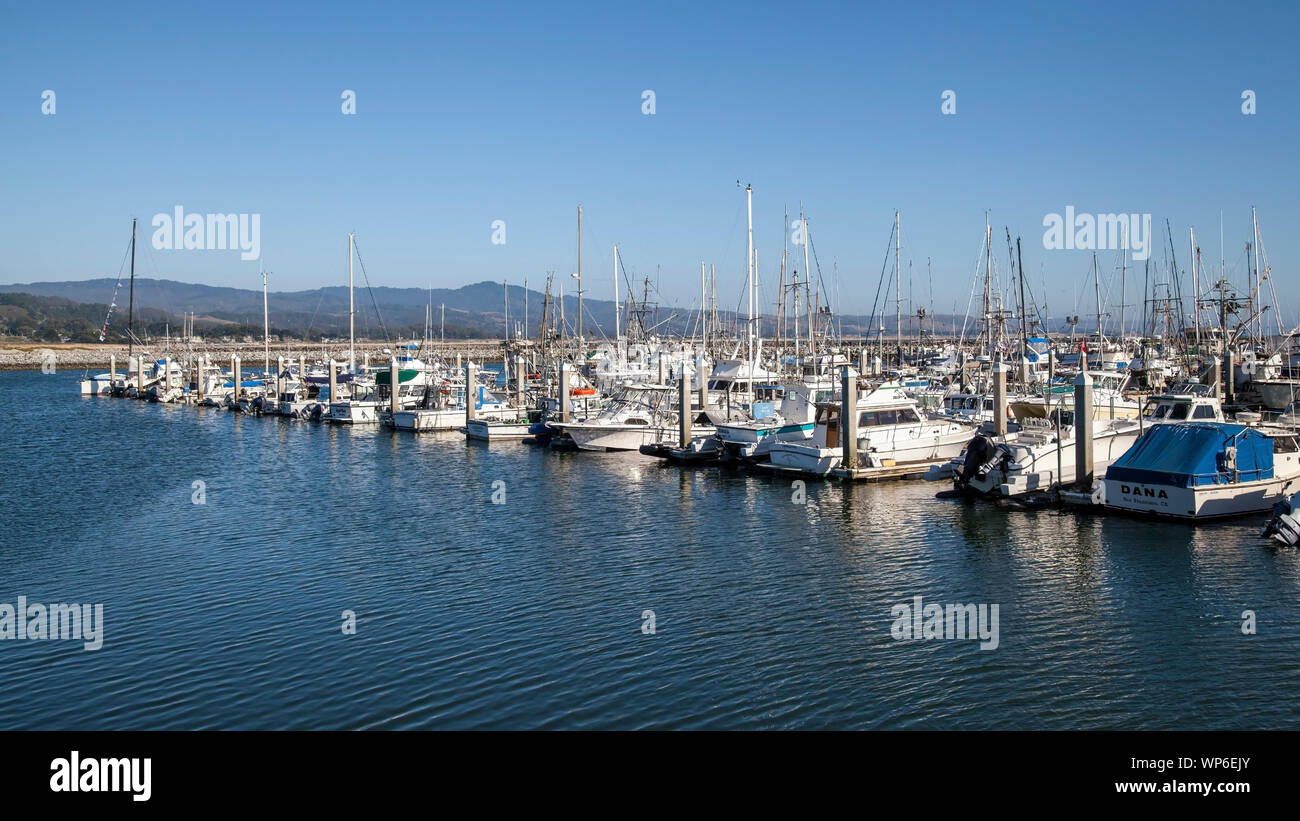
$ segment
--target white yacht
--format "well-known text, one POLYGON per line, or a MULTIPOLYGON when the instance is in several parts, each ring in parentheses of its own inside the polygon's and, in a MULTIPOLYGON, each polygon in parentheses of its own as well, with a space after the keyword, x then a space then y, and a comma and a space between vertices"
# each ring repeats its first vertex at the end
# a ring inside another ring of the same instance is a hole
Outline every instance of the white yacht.
MULTIPOLYGON (((974 426, 956 420, 932 418, 924 414, 898 383, 884 383, 859 398, 857 406, 858 467, 885 467, 950 459, 958 454, 974 432, 974 426)), ((770 463, 775 467, 824 476, 841 465, 842 457, 840 414, 842 402, 819 404, 813 436, 806 442, 774 442, 769 450, 770 463)))
MULTIPOLYGON (((676 430, 677 414, 672 405, 673 387, 661 384, 639 383, 620 387, 595 417, 574 422, 552 422, 551 425, 570 437, 579 450, 638 451, 642 445, 658 444, 676 430)), ((692 437, 712 435, 712 425, 692 425, 692 437)))

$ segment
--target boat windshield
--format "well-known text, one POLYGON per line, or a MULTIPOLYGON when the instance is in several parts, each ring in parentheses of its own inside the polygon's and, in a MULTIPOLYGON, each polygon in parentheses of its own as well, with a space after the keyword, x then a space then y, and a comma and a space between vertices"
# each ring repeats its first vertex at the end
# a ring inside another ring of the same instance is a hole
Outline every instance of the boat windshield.
POLYGON ((898 409, 885 409, 862 412, 859 418, 859 428, 904 424, 915 424, 921 421, 915 410, 911 408, 900 408, 898 409))

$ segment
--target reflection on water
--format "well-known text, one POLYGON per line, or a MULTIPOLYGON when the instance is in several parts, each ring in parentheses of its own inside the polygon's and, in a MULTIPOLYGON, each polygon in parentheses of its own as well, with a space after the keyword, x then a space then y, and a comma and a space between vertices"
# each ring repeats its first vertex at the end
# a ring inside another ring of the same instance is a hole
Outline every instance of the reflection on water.
POLYGON ((76 374, 1 373, 4 521, 0 542, 6 582, 2 600, 103 602, 105 646, 88 653, 76 642, 0 641, 0 727, 120 728, 576 727, 581 728, 1144 728, 1294 727, 1300 558, 1257 540, 1258 518, 1201 527, 934 500, 935 485, 806 483, 806 504, 795 504, 789 478, 713 467, 679 469, 637 455, 552 453, 513 443, 466 443, 459 434, 412 434, 237 416, 223 411, 74 397, 76 374), (968 641, 894 641, 890 608, 919 595, 933 603, 998 603, 1001 645, 989 652, 968 641), (1242 611, 1257 612, 1259 635, 1241 635, 1242 611), (343 635, 341 613, 357 613, 357 635, 343 635), (191 504, 193 481, 206 482, 206 505, 191 504), (492 505, 492 482, 505 482, 505 504, 492 505), (653 636, 640 630, 645 609, 657 615, 653 636))

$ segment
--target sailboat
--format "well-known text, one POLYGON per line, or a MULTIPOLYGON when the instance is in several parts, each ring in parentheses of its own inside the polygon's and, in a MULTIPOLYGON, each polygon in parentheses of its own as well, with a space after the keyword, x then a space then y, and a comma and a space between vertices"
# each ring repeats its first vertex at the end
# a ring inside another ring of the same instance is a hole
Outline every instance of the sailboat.
MULTIPOLYGON (((133 336, 131 332, 133 325, 133 305, 136 228, 137 219, 133 218, 131 237, 130 297, 128 327, 128 370, 119 386, 115 357, 110 361, 110 372, 87 376, 79 382, 79 393, 83 396, 111 395, 116 390, 124 389, 127 378, 132 373, 131 366, 133 347, 133 336)), ((103 343, 113 309, 116 307, 117 291, 115 287, 113 298, 99 338, 103 343)), ((120 288, 120 277, 118 283, 120 288)))

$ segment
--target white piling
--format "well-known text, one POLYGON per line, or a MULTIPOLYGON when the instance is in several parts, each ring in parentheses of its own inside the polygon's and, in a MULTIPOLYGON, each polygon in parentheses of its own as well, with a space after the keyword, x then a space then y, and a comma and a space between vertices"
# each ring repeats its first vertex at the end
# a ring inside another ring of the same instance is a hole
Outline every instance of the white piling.
POLYGON ((476 418, 476 411, 475 406, 476 398, 476 367, 471 363, 464 365, 465 385, 465 416, 467 427, 469 422, 476 418))
POLYGON ((390 359, 390 411, 395 415, 400 408, 399 402, 400 368, 396 356, 390 359))
POLYGON ((559 380, 557 400, 559 408, 559 421, 562 423, 568 422, 570 418, 569 404, 569 383, 570 379, 569 370, 569 364, 565 362, 559 362, 559 380))
POLYGON ((703 355, 697 359, 696 377, 700 409, 702 412, 708 409, 708 397, 709 369, 705 362, 703 355))
POLYGON ((1007 410, 1006 370, 1003 364, 1002 358, 999 354, 995 359, 993 365, 994 374, 993 378, 994 428, 994 435, 1000 437, 1006 437, 1008 429, 1007 410))

